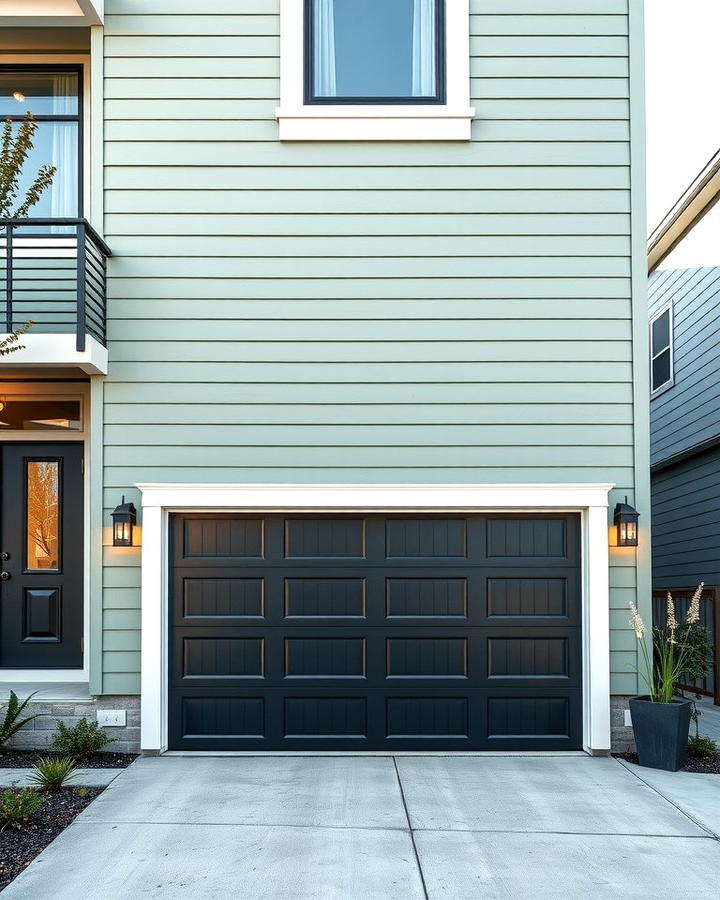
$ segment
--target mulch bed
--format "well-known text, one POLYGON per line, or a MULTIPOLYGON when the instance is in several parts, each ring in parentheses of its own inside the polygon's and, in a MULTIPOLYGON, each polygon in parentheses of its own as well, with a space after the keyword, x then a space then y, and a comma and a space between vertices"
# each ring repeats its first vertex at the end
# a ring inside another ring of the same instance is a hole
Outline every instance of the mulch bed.
MULTIPOLYGON (((137 754, 102 752, 93 754, 89 757, 77 763, 77 768, 126 768, 137 758, 137 754)), ((18 750, 9 750, 0 753, 0 768, 32 768, 39 758, 55 756, 63 754, 55 754, 49 751, 42 751, 30 750, 26 751, 18 750)))
MULTIPOLYGON (((720 753, 711 757, 703 758, 689 757, 687 765, 680 770, 688 772, 710 774, 720 774, 720 753)), ((638 757, 636 753, 621 753, 613 755, 638 765, 638 757)))
POLYGON ((4 889, 45 847, 49 845, 102 790, 102 788, 64 788, 57 790, 40 792, 44 798, 44 803, 31 817, 22 829, 6 828, 0 832, 0 890, 4 889))

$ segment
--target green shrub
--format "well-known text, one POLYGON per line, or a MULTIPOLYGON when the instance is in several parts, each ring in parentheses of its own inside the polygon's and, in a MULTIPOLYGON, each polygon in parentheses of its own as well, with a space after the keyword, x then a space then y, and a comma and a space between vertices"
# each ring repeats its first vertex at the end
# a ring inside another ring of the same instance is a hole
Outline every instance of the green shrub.
POLYGON ((75 763, 72 757, 67 756, 59 757, 45 757, 38 759, 30 775, 32 781, 44 788, 53 789, 59 789, 68 781, 75 777, 75 763))
POLYGON ((716 755, 718 748, 716 742, 709 738, 695 735, 690 737, 688 741, 688 751, 690 756, 704 758, 716 755))
POLYGON ((22 719, 20 717, 23 711, 36 692, 29 695, 21 704, 15 692, 11 690, 5 715, 0 727, 0 749, 3 749, 5 744, 9 741, 11 737, 29 722, 40 714, 35 714, 22 719))
POLYGON ((57 731, 52 740, 50 748, 55 751, 65 754, 76 760, 85 758, 98 751, 115 740, 104 733, 95 721, 89 723, 86 718, 81 718, 74 727, 68 728, 62 721, 58 720, 57 725, 57 731))
POLYGON ((43 798, 32 788, 24 788, 13 786, 0 791, 0 832, 8 827, 19 829, 25 826, 29 818, 43 804, 43 798))

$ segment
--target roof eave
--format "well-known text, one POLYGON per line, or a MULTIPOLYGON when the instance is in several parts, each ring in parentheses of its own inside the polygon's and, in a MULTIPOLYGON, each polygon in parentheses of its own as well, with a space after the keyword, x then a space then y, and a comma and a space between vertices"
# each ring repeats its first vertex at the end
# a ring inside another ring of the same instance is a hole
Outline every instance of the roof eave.
POLYGON ((720 151, 718 151, 703 169, 652 233, 648 241, 648 273, 654 271, 676 246, 716 203, 720 197, 720 151))

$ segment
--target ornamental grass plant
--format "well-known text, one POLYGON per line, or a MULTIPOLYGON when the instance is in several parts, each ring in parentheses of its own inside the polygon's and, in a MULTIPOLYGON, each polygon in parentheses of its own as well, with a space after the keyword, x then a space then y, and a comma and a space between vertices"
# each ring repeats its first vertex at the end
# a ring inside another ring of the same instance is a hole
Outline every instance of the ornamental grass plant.
POLYGON ((67 755, 58 757, 42 757, 38 759, 29 777, 34 783, 42 788, 56 790, 61 788, 68 782, 76 777, 75 766, 75 760, 67 755))
POLYGON ((657 625, 652 628, 652 657, 645 637, 647 629, 634 603, 630 603, 630 621, 641 649, 646 671, 641 673, 646 684, 651 701, 657 703, 671 703, 676 692, 676 684, 681 680, 681 676, 700 677, 709 671, 712 664, 709 630, 700 624, 700 604, 704 583, 700 583, 692 597, 684 621, 677 622, 674 598, 668 592, 666 604, 666 623, 662 626, 657 625))

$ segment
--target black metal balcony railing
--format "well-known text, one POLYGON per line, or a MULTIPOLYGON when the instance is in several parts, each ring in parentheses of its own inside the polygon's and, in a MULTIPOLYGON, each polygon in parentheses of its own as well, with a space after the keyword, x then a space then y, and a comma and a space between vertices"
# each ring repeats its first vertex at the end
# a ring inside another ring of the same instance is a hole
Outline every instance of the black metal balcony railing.
POLYGON ((112 252, 87 221, 79 218, 29 218, 0 221, 0 315, 6 331, 10 332, 32 319, 32 333, 76 333, 78 353, 85 350, 86 336, 90 335, 106 346, 106 261, 112 252))

